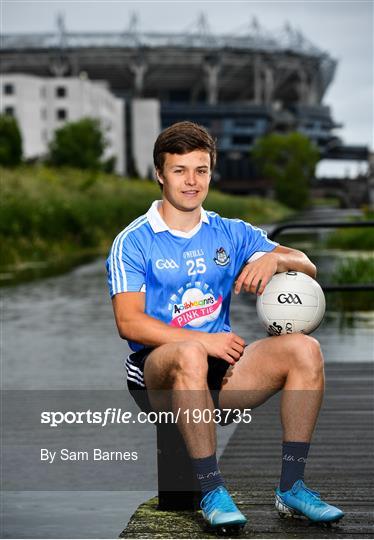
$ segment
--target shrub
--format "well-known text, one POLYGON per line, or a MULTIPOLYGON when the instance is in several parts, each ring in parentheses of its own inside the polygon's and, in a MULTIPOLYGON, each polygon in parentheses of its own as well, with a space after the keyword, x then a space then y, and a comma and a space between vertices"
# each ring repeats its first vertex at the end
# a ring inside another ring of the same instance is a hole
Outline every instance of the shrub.
POLYGON ((13 117, 6 115, 0 115, 0 165, 7 167, 13 167, 19 165, 22 159, 22 139, 17 120, 13 117))
POLYGON ((49 162, 54 165, 59 166, 67 166, 85 169, 98 170, 102 168, 101 158, 105 147, 105 143, 103 135, 101 131, 99 121, 91 118, 85 118, 76 122, 72 122, 67 124, 55 131, 54 137, 49 146, 49 162))
POLYGON ((302 209, 306 207, 309 201, 309 189, 310 183, 314 175, 315 166, 319 158, 319 152, 310 139, 298 132, 294 132, 287 134, 279 134, 275 133, 264 136, 257 141, 252 152, 252 156, 262 175, 273 181, 276 197, 280 202, 294 209, 302 209))

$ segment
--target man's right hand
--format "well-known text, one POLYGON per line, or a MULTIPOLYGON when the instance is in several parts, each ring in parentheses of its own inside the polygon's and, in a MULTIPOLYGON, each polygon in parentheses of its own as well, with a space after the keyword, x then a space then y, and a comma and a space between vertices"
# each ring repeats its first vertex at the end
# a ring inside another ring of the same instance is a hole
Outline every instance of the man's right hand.
POLYGON ((208 355, 225 360, 232 365, 239 360, 243 353, 245 345, 245 341, 237 335, 231 332, 211 333, 202 332, 195 330, 189 330, 182 328, 175 328, 144 313, 145 307, 145 293, 139 292, 127 292, 116 294, 113 298, 113 308, 119 333, 122 338, 141 343, 147 346, 155 347, 172 342, 193 340, 198 341, 203 345, 207 351, 208 355))
POLYGON ((222 332, 220 333, 208 333, 204 334, 203 343, 209 355, 218 358, 222 359, 233 365, 238 361, 244 352, 245 342, 241 337, 231 332, 222 332))

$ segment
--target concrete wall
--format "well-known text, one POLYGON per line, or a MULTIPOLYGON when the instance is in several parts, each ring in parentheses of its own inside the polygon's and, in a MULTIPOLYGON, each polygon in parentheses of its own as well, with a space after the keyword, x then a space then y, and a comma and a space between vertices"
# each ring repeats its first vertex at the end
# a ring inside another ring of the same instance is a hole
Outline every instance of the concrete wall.
POLYGON ((1 99, 0 104, 1 112, 6 112, 11 108, 18 121, 22 136, 23 144, 23 153, 26 158, 32 158, 39 155, 44 155, 46 148, 46 134, 43 123, 42 115, 44 114, 43 109, 43 100, 41 91, 42 81, 39 77, 18 75, 6 76, 6 75, 1 78, 1 99), (12 94, 4 94, 4 89, 6 85, 11 85, 13 89, 12 94))
POLYGON ((104 154, 104 158, 116 156, 116 172, 122 175, 125 171, 124 130, 124 102, 109 92, 106 84, 77 78, 46 78, 20 74, 2 75, 0 111, 5 113, 8 107, 13 107, 14 115, 17 119, 21 130, 23 141, 23 154, 26 159, 30 159, 44 156, 48 150, 48 143, 52 140, 54 131, 68 122, 76 121, 84 117, 95 118, 99 120, 105 137, 108 143, 104 154), (13 86, 15 92, 11 95, 4 95, 4 89, 7 84, 13 86), (65 111, 66 118, 61 119, 57 118, 59 109, 65 111), (64 88, 64 96, 58 96, 57 88, 64 88))
POLYGON ((149 178, 151 172, 153 176, 153 149, 154 143, 161 130, 160 101, 153 99, 133 99, 131 105, 133 157, 136 169, 141 178, 149 178))

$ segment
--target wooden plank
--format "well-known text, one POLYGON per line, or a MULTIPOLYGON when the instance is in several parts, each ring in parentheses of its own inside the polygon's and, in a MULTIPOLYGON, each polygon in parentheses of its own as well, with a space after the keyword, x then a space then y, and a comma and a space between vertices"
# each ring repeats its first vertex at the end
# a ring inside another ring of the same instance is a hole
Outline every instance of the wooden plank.
MULTIPOLYGON (((373 366, 369 364, 353 364, 326 365, 326 394, 311 449, 306 470, 306 477, 310 486, 323 492, 324 498, 333 504, 341 505, 347 514, 339 527, 339 537, 351 538, 373 534, 372 509, 374 501, 373 486, 374 459, 373 454, 374 443, 373 424, 373 366)), ((230 487, 238 492, 238 500, 242 501, 241 509, 251 519, 253 537, 273 537, 276 533, 278 538, 297 536, 304 538, 334 538, 337 533, 331 530, 316 536, 315 526, 311 529, 302 524, 279 523, 273 514, 273 490, 278 479, 281 465, 281 430, 279 418, 279 399, 275 398, 254 412, 251 425, 239 424, 230 440, 220 461, 220 468, 230 487)))
MULTIPOLYGON (((274 397, 261 407, 253 411, 253 421, 248 425, 238 424, 220 460, 220 468, 228 486, 241 510, 250 520, 238 538, 373 538, 374 474, 373 391, 374 365, 362 362, 326 364, 326 394, 311 448, 306 469, 306 480, 311 487, 320 491, 325 499, 334 504, 342 507, 346 515, 339 525, 328 528, 310 524, 305 520, 281 520, 274 508, 274 489, 278 481, 281 464, 281 429, 279 417, 279 396, 274 397)), ((140 507, 121 536, 128 538, 217 538, 207 530, 199 513, 157 513, 155 502, 149 501, 140 507)))

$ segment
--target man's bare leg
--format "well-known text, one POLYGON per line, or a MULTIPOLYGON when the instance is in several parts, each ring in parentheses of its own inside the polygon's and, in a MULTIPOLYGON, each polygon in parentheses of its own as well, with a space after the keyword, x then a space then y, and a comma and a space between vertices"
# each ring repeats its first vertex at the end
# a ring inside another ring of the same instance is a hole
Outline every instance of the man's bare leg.
POLYGON ((175 413, 180 410, 178 427, 184 439, 187 449, 192 461, 192 465, 202 493, 201 507, 204 519, 211 527, 220 528, 226 532, 243 527, 247 520, 243 514, 239 511, 226 489, 218 467, 216 456, 216 446, 215 425, 213 421, 188 422, 183 411, 196 409, 200 411, 209 410, 211 419, 214 407, 207 382, 208 368, 207 352, 200 343, 192 341, 161 346, 152 352, 147 359, 144 371, 144 377, 152 407, 157 410, 171 410, 175 413))
MULTIPOLYGON (((262 339, 248 346, 239 362, 227 372, 220 395, 220 408, 256 408, 279 390, 284 389, 281 406, 281 417, 285 440, 310 441, 315 425, 323 396, 324 382, 323 359, 318 342, 313 338, 299 334, 262 339)), ((154 350, 149 356, 145 365, 144 376, 151 403, 155 410, 181 410, 178 425, 191 457, 203 457, 212 454, 216 449, 215 422, 188 423, 183 411, 195 409, 201 410, 214 408, 207 384, 207 354, 203 346, 197 342, 190 341, 164 345, 154 350)))
POLYGON ((144 377, 150 401, 154 410, 172 410, 175 415, 179 409, 178 427, 184 439, 190 458, 202 458, 213 455, 216 450, 216 435, 214 423, 198 422, 189 421, 184 411, 196 409, 202 411, 206 409, 213 411, 214 406, 207 383, 208 364, 206 349, 198 342, 191 341, 168 344, 159 347, 150 354, 145 364, 144 377))
POLYGON ((228 373, 220 394, 220 407, 255 408, 278 390, 283 389, 281 404, 281 418, 283 429, 283 451, 282 468, 280 484, 275 493, 275 506, 281 516, 303 515, 314 522, 331 523, 337 522, 345 515, 342 510, 323 501, 317 494, 306 487, 303 481, 303 471, 309 446, 323 397, 324 383, 323 358, 317 341, 310 337, 299 334, 264 339, 253 344, 247 348, 239 361, 228 373))
POLYGON ((324 389, 324 380, 323 357, 317 340, 311 337, 300 334, 289 335, 267 338, 257 341, 246 348, 242 357, 235 366, 229 368, 221 390, 219 402, 221 408, 255 408, 264 402, 276 392, 283 389, 281 405, 281 417, 284 441, 302 441, 309 442, 312 436, 322 401, 324 389))

